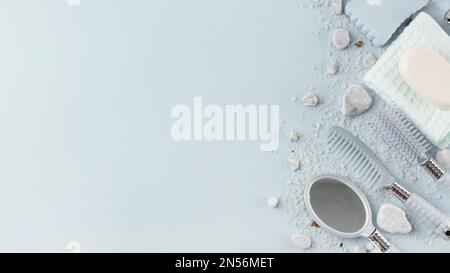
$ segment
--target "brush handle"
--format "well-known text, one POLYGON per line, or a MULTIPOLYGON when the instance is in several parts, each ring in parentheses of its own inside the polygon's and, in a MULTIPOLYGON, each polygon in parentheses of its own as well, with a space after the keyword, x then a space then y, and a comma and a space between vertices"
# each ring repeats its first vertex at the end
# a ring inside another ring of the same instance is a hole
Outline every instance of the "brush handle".
POLYGON ((450 219, 445 216, 445 215, 432 205, 428 202, 413 192, 409 197, 404 203, 418 218, 423 219, 434 229, 434 231, 447 240, 450 240, 450 219))

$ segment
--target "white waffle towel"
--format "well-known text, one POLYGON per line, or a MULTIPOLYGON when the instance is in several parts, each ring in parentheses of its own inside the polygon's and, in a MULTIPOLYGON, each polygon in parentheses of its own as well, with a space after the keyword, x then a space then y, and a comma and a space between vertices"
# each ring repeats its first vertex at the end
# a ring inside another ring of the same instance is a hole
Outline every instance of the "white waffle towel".
POLYGON ((435 106, 425 101, 409 87, 400 74, 398 65, 400 59, 405 52, 413 47, 422 46, 430 46, 450 62, 450 38, 434 19, 426 13, 422 12, 417 16, 398 38, 385 52, 380 58, 375 65, 364 77, 364 82, 387 102, 396 105, 405 112, 405 113, 429 139, 440 148, 445 148, 450 146, 450 111, 442 110, 435 106))

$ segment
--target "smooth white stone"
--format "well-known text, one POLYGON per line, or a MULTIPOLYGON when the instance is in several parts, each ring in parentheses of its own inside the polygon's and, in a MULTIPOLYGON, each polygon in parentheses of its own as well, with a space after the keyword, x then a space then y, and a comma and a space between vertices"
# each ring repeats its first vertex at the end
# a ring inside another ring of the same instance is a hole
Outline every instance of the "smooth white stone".
POLYGON ((312 107, 316 106, 318 103, 318 99, 316 95, 314 93, 310 92, 303 97, 303 102, 305 106, 312 107))
POLYGON ((371 106, 373 102, 372 98, 369 94, 366 89, 359 85, 353 84, 347 90, 343 98, 341 110, 341 113, 347 118, 353 117, 361 114, 367 111, 371 106))
POLYGON ((406 213, 400 208, 396 206, 389 204, 382 204, 377 215, 377 223, 380 228, 385 231, 391 233, 397 233, 406 234, 412 231, 412 227, 406 216, 406 213))
POLYGON ((334 31, 332 35, 332 42, 334 47, 338 49, 345 49, 350 43, 350 35, 348 31, 342 28, 339 28, 334 31))

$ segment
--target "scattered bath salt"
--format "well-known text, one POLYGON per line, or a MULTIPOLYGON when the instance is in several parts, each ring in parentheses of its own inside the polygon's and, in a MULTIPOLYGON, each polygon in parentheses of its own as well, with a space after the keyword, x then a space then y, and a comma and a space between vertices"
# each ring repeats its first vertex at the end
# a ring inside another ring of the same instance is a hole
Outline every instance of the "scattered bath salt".
POLYGON ((330 62, 327 67, 327 70, 328 74, 333 75, 335 75, 337 73, 338 69, 338 64, 336 58, 331 58, 330 62))
POLYGON ((340 28, 334 31, 332 35, 332 43, 335 48, 339 49, 343 49, 347 48, 350 43, 350 36, 349 32, 346 29, 340 28))
POLYGON ((278 207, 279 202, 278 198, 274 197, 270 198, 269 198, 267 203, 269 207, 274 208, 278 207))
POLYGON ((299 138, 299 136, 298 132, 294 131, 293 131, 291 132, 290 132, 288 137, 291 142, 297 142, 299 138))
POLYGON ((343 98, 341 112, 346 118, 350 118, 361 114, 368 110, 371 106, 373 102, 372 98, 364 88, 360 85, 352 84, 347 90, 343 98))
POLYGON ((290 99, 294 102, 297 102, 298 98, 296 97, 292 97, 292 99, 290 99))
POLYGON ((297 171, 300 167, 300 163, 299 161, 294 159, 290 159, 288 162, 289 167, 294 171, 297 171))
POLYGON ((341 0, 331 0, 331 5, 335 14, 338 15, 342 14, 343 12, 343 1, 341 0))
POLYGON ((317 106, 318 102, 318 99, 316 95, 311 91, 309 91, 303 98, 303 102, 305 106, 312 107, 317 106))
POLYGON ((374 55, 369 53, 369 54, 365 56, 362 60, 362 64, 366 67, 364 68, 370 68, 375 65, 375 64, 377 60, 374 55))
POLYGON ((304 234, 294 234, 291 238, 295 245, 302 249, 308 249, 310 248, 312 244, 312 240, 311 239, 308 235, 304 234))
POLYGON ((359 245, 361 246, 357 246, 353 247, 352 252, 353 253, 359 253, 359 254, 363 253, 367 253, 368 251, 366 247, 366 246, 359 245))
POLYGON ((450 149, 445 149, 447 150, 441 150, 436 153, 436 159, 439 163, 443 165, 443 167, 449 169, 450 167, 450 149))
POLYGON ((385 231, 391 233, 398 233, 405 234, 411 232, 412 227, 407 218, 406 217, 406 213, 400 208, 396 206, 389 204, 382 204, 377 215, 377 223, 380 228, 385 231))

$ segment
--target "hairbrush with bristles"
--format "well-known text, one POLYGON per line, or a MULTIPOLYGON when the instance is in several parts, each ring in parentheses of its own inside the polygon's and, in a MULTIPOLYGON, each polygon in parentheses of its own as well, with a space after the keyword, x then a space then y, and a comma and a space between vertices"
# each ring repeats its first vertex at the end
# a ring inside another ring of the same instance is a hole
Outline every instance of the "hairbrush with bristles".
POLYGON ((437 181, 438 185, 443 187, 447 192, 450 188, 450 172, 449 172, 437 162, 431 154, 436 148, 418 128, 400 110, 393 106, 389 106, 378 111, 377 114, 378 121, 376 128, 377 133, 381 135, 384 142, 394 149, 399 150, 408 161, 412 160, 416 161, 421 166, 437 181))
POLYGON ((348 131, 341 127, 334 127, 329 131, 327 143, 330 152, 340 159, 343 164, 349 167, 349 170, 353 172, 360 177, 363 182, 368 186, 370 191, 374 191, 379 188, 385 188, 409 208, 416 217, 423 220, 438 234, 447 240, 450 240, 450 219, 432 205, 418 195, 411 192, 398 183, 398 179, 392 175, 388 169, 384 166, 370 149, 362 142, 348 131))

